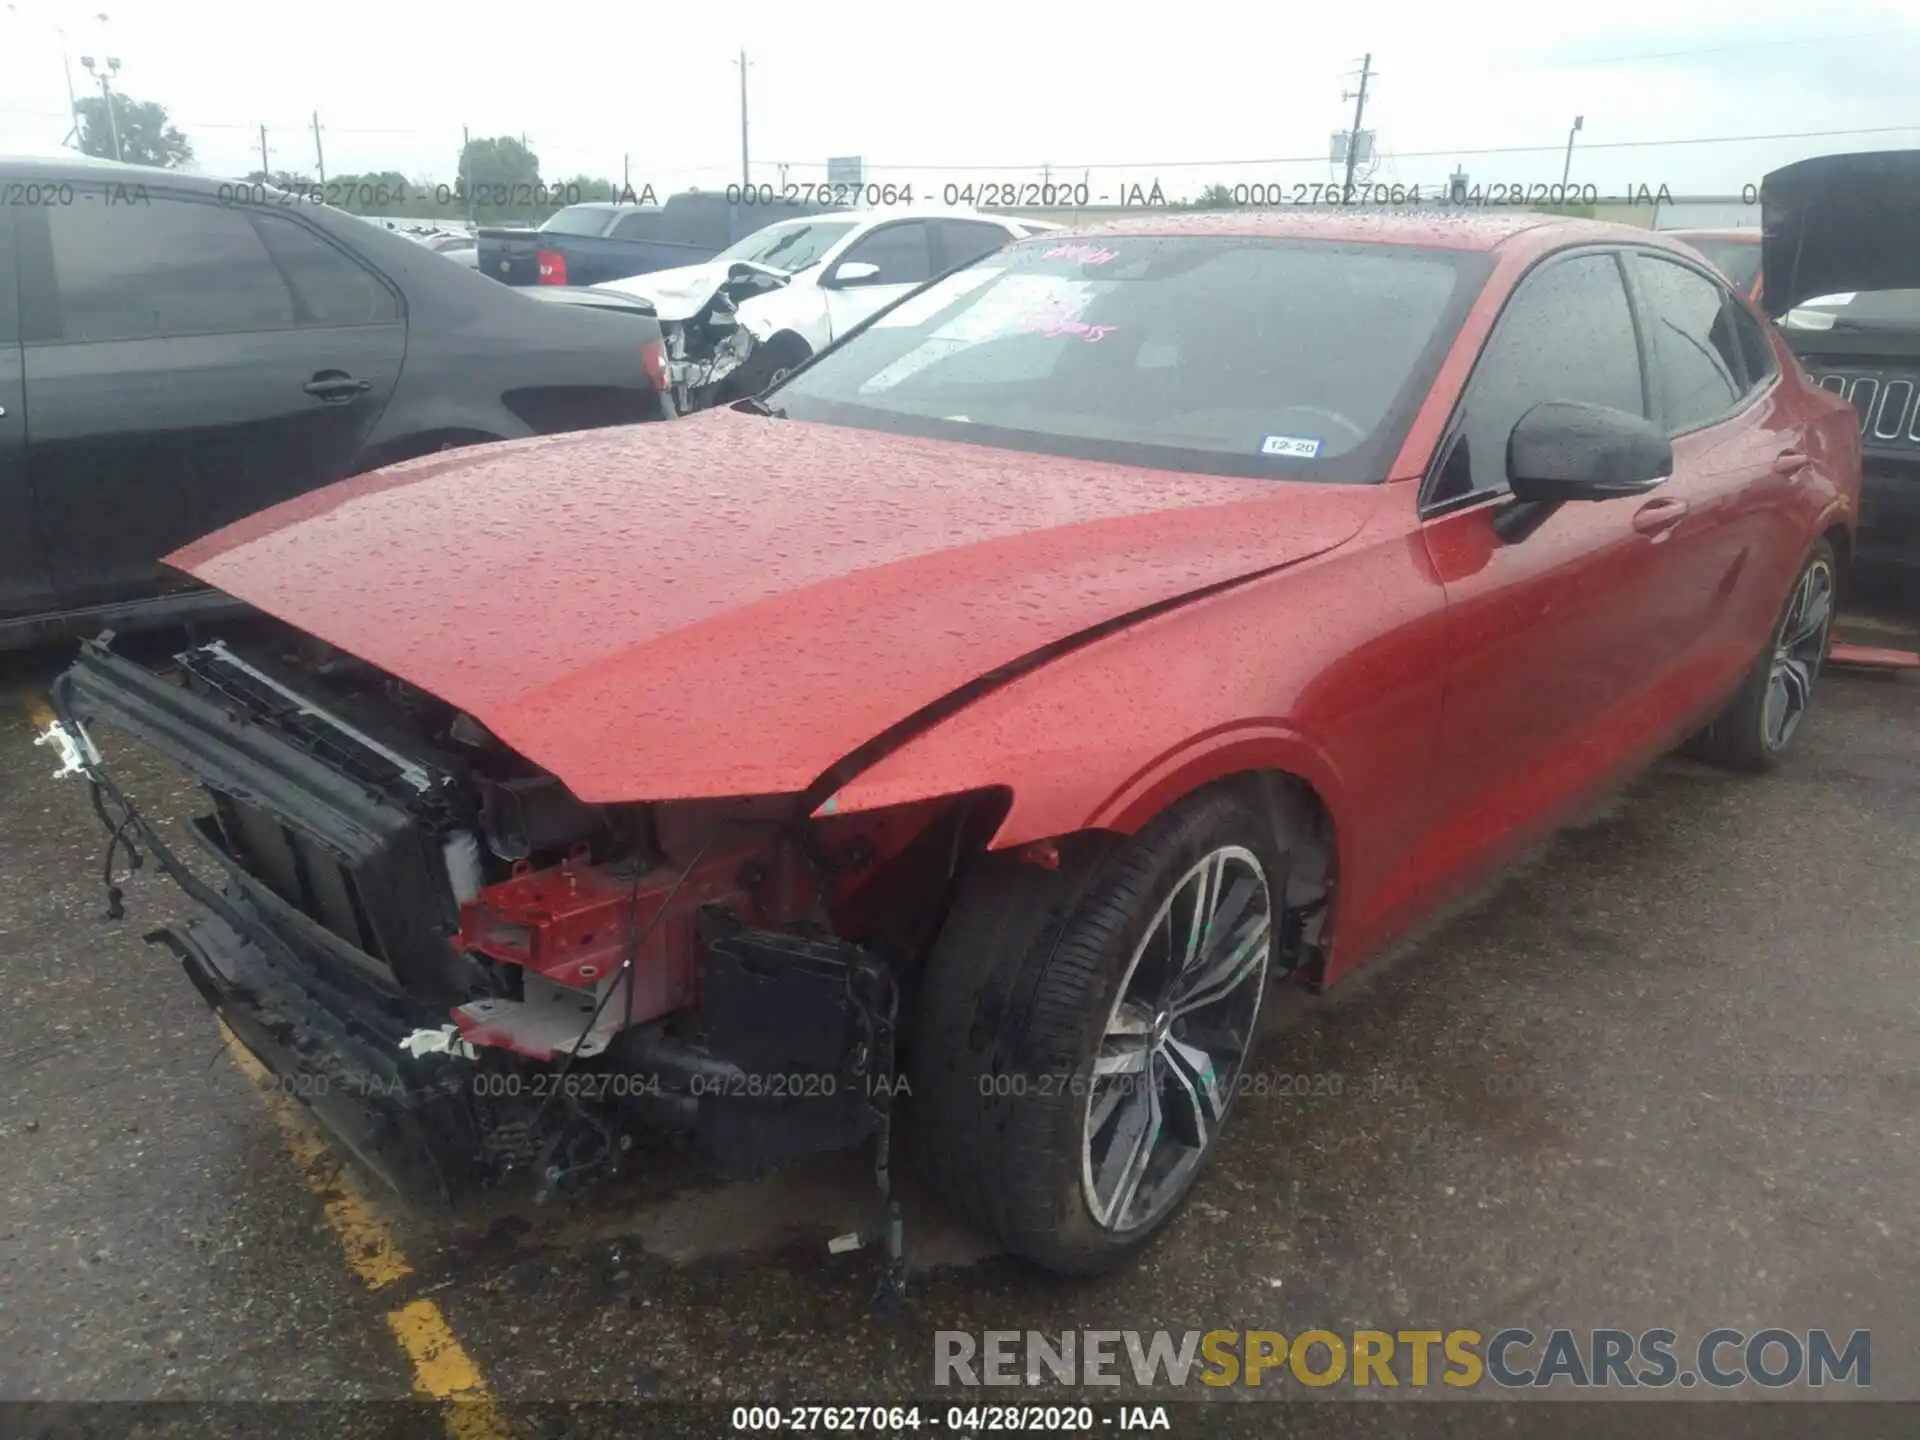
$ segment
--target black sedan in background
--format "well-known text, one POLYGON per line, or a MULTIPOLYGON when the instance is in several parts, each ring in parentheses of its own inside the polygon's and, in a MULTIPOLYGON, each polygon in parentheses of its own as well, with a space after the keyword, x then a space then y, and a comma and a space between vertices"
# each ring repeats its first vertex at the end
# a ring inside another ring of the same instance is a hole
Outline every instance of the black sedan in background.
POLYGON ((450 447, 660 418, 670 414, 659 327, 649 314, 542 305, 406 238, 297 196, 255 186, 67 157, 0 161, 0 649, 109 624, 122 629, 190 614, 211 599, 159 574, 157 557, 234 519, 357 472, 450 447))

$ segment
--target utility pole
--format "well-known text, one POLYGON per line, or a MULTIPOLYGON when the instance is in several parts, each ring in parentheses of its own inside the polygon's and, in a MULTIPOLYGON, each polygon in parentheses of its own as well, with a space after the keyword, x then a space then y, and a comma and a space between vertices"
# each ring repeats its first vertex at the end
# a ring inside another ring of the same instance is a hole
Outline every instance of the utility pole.
POLYGON ((91 55, 82 57, 83 66, 99 83, 108 117, 116 161, 123 161, 124 157, 110 85, 110 79, 121 68, 118 57, 107 56, 104 68, 96 69, 94 59, 91 55))
POLYGON ((323 188, 325 184, 325 166, 319 118, 316 109, 312 116, 312 128, 316 153, 316 165, 319 182, 323 188))
POLYGON ((1342 202, 1346 203, 1352 195, 1366 100, 1368 83, 1372 77, 1370 52, 1363 58, 1363 67, 1357 92, 1343 92, 1342 100, 1353 97, 1356 101, 1353 124, 1348 139, 1342 202))
POLYGON ((741 182, 743 187, 751 184, 750 178, 748 112, 748 91, 747 80, 748 60, 743 47, 736 62, 740 69, 740 124, 741 146, 741 182))
POLYGON ((462 130, 463 143, 459 164, 457 168, 457 179, 466 191, 468 203, 467 210, 467 219, 470 229, 473 225, 475 217, 474 198, 474 188, 468 175, 470 147, 471 141, 468 127, 463 123, 462 130))
POLYGON ((1575 136, 1583 129, 1584 116, 1576 116, 1568 136, 1562 183, 1563 197, 1570 172, 1571 158, 1573 152, 1575 136))
POLYGON ((258 126, 261 163, 261 171, 263 182, 271 179, 268 156, 267 127, 262 123, 258 126))
POLYGON ((62 144, 78 148, 80 135, 80 120, 64 29, 56 25, 56 31, 61 41, 63 68, 69 97, 71 128, 62 144))

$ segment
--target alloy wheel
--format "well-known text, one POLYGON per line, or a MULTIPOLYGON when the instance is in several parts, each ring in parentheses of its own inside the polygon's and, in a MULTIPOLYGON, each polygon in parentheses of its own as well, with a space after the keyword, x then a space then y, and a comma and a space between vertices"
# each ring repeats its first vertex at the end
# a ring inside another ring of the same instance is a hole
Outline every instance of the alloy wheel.
POLYGON ((1826 559, 1817 559, 1804 571, 1791 597, 1774 648, 1762 723, 1764 741, 1769 751, 1779 751, 1788 744, 1811 701, 1815 680, 1826 653, 1834 599, 1834 571, 1826 559))
POLYGON ((1273 906, 1268 880, 1254 853, 1231 845, 1210 851, 1179 880, 1155 915, 1129 962, 1095 1057, 1083 1129, 1082 1176, 1086 1201, 1096 1224, 1113 1233, 1136 1232, 1157 1222, 1177 1200, 1216 1139, 1252 1044, 1273 946, 1273 906))

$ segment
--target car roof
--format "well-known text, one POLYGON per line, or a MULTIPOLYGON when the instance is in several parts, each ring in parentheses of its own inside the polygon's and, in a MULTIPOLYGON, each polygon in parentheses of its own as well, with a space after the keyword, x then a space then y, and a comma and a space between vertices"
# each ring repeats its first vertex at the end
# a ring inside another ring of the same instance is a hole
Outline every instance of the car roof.
POLYGON ((104 182, 117 180, 129 184, 166 185, 183 190, 213 192, 219 187, 245 183, 226 177, 101 159, 72 152, 62 152, 49 155, 0 155, 0 176, 67 174, 82 170, 104 182))
POLYGON ((1422 209, 1353 211, 1303 208, 1298 209, 1209 212, 1179 212, 1143 208, 1138 219, 1114 219, 1049 235, 1212 235, 1310 239, 1337 242, 1404 245, 1472 251, 1494 251, 1520 236, 1550 230, 1554 244, 1609 241, 1645 243, 1657 233, 1628 225, 1517 211, 1422 209))
POLYGON ((1758 246, 1763 242, 1763 232, 1757 227, 1743 228, 1696 228, 1665 230, 1657 233, 1689 243, 1701 239, 1752 244, 1758 246))
POLYGON ((797 215, 784 216, 770 223, 786 223, 827 220, 867 225, 893 220, 939 218, 971 220, 1017 227, 1026 223, 1018 217, 993 214, 963 207, 901 205, 868 209, 835 209, 797 215))

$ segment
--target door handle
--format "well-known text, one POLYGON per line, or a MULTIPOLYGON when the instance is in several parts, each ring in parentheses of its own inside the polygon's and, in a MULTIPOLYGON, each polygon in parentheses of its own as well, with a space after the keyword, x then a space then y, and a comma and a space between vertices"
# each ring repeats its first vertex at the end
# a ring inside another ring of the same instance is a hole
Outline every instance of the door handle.
POLYGON ((1680 521, 1689 511, 1688 501, 1676 498, 1664 497, 1649 501, 1635 512, 1632 518, 1632 528, 1638 533, 1657 536, 1664 534, 1680 521))
POLYGON ((1795 450, 1787 450, 1780 453, 1774 460, 1771 466, 1773 473, 1781 475, 1796 475, 1805 469, 1811 462, 1811 457, 1806 452, 1795 450))
POLYGON ((303 386, 304 392, 329 403, 343 403, 371 389, 371 380, 357 379, 340 373, 330 374, 323 373, 315 377, 303 386))

